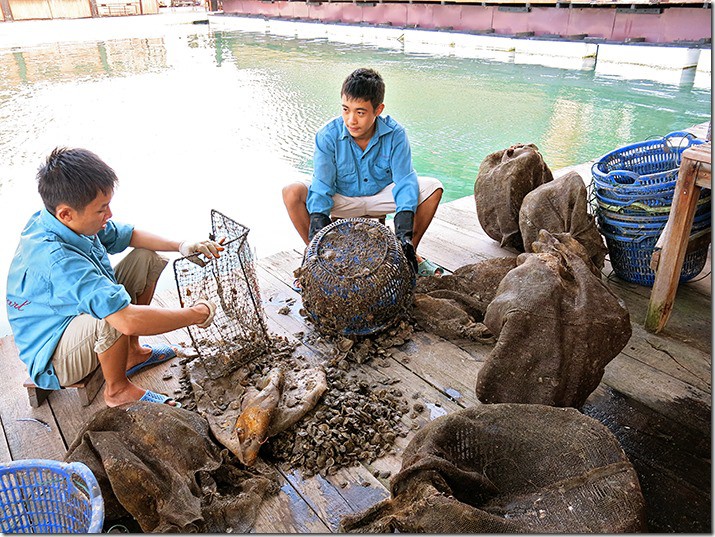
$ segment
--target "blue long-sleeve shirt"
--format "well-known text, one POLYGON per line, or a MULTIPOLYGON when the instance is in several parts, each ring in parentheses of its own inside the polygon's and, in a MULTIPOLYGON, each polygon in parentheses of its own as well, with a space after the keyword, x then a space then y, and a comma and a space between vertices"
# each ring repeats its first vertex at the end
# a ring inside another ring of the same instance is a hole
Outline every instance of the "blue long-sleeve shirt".
POLYGON ((314 169, 312 182, 309 190, 306 204, 309 213, 320 213, 329 215, 333 205, 332 196, 337 193, 349 197, 371 196, 378 193, 391 183, 395 183, 393 194, 397 212, 406 210, 416 212, 419 196, 417 176, 412 164, 411 149, 404 128, 389 116, 378 116, 375 123, 376 130, 364 151, 359 147, 350 134, 341 116, 333 120, 319 130, 315 138, 314 169))
POLYGON ((79 235, 64 225, 44 208, 31 217, 23 231, 8 273, 6 301, 9 321, 21 359, 27 367, 31 380, 40 388, 59 390, 60 386, 51 363, 52 356, 59 341, 68 325, 78 314, 86 313, 100 320, 130 304, 130 296, 122 285, 118 284, 107 253, 118 253, 128 248, 133 231, 133 226, 108 221, 106 227, 94 236, 79 235))

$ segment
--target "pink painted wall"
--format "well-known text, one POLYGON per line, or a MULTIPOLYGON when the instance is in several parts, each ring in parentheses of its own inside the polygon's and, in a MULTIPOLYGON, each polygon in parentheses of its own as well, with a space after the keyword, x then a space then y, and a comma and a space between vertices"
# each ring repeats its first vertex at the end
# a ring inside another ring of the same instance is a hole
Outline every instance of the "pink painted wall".
POLYGON ((458 5, 445 5, 441 6, 434 6, 432 14, 432 28, 459 28, 461 21, 461 15, 463 7, 458 5))
POLYGON ((380 3, 373 7, 365 6, 362 9, 363 16, 362 21, 371 24, 380 24, 387 21, 391 22, 394 27, 403 27, 407 25, 407 5, 402 3, 380 3))
POLYGON ((533 31, 536 35, 549 34, 564 34, 568 28, 569 14, 569 9, 563 8, 542 8, 533 7, 527 20, 527 31, 533 31))
POLYGON ((531 12, 518 12, 500 11, 497 6, 414 4, 399 2, 378 3, 373 6, 363 6, 349 2, 325 2, 313 5, 298 1, 223 0, 224 13, 248 14, 289 18, 298 17, 329 22, 381 24, 390 21, 393 26, 431 29, 452 27, 456 31, 478 31, 493 28, 496 34, 512 35, 524 32, 534 32, 537 36, 545 34, 571 35, 580 34, 616 41, 642 37, 648 42, 665 43, 680 40, 695 41, 711 37, 710 9, 698 8, 665 8, 661 14, 618 13, 615 8, 578 8, 532 7, 531 12))
POLYGON ((528 31, 528 24, 530 13, 526 12, 510 12, 500 11, 495 7, 493 14, 493 19, 492 26, 497 34, 514 34, 528 31))
POLYGON ((683 40, 695 40, 705 36, 711 37, 712 31, 712 9, 696 8, 675 9, 665 11, 662 16, 663 36, 666 41, 683 40))
POLYGON ((455 30, 488 30, 493 28, 493 14, 496 8, 492 6, 478 6, 466 5, 462 7, 462 14, 459 26, 455 26, 455 30))
POLYGON ((569 35, 586 34, 589 36, 601 38, 610 38, 616 13, 615 9, 574 8, 573 8, 569 10, 571 12, 566 30, 563 35, 569 35))
POLYGON ((434 6, 427 4, 410 4, 407 14, 407 27, 414 27, 431 28, 432 24, 433 12, 434 6))
POLYGON ((327 22, 341 22, 343 19, 347 22, 359 22, 361 14, 360 7, 354 4, 324 3, 313 5, 309 5, 309 18, 327 22))

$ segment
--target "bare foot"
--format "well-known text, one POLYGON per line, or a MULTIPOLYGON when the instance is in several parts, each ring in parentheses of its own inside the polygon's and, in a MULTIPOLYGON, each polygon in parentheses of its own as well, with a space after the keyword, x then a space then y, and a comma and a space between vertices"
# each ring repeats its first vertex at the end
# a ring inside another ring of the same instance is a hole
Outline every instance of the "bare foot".
MULTIPOLYGON (((105 386, 104 397, 105 402, 108 407, 115 407, 127 403, 139 401, 146 392, 146 390, 135 385, 129 381, 127 381, 126 385, 119 389, 114 391, 105 386)), ((178 406, 175 401, 172 400, 165 403, 171 406, 178 406)))

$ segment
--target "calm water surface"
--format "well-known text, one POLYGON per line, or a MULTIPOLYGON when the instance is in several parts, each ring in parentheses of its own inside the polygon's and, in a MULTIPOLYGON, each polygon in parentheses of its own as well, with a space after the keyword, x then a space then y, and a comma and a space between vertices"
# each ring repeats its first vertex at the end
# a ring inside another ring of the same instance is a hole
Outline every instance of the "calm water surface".
MULTIPOLYGON (((444 202, 471 194, 478 166, 487 154, 520 142, 537 144, 552 169, 588 161, 614 148, 707 121, 710 117, 710 90, 596 76, 592 73, 481 60, 413 54, 364 46, 217 30, 210 25, 191 24, 181 13, 112 19, 0 23, 0 292, 4 297, 7 269, 20 232, 30 214, 41 207, 34 176, 45 156, 57 145, 80 146, 93 150, 117 171, 120 181, 112 207, 116 219, 178 239, 206 236, 210 229, 209 209, 216 208, 250 228, 249 241, 260 258, 302 244, 286 216, 280 196, 281 186, 291 179, 310 174, 314 132, 340 111, 339 86, 346 75, 360 65, 379 69, 387 83, 386 111, 407 127, 417 172, 438 177, 445 185, 444 202)), ((0 335, 9 334, 4 307, 0 311, 0 335)), ((160 286, 173 286, 173 275, 167 270, 160 286)))

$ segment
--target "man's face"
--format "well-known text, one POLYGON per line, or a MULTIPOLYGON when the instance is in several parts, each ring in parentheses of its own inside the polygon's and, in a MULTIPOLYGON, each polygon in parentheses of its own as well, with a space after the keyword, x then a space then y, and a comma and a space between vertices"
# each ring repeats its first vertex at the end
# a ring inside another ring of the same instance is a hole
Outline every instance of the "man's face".
POLYGON ((365 140, 369 140, 374 132, 374 127, 375 121, 384 108, 384 104, 380 104, 376 109, 369 100, 356 99, 352 99, 343 94, 341 97, 342 103, 342 118, 352 137, 358 141, 365 140))
MULTIPOLYGON (((60 218, 69 228, 79 234, 90 236, 97 234, 100 230, 104 229, 108 220, 113 216, 110 207, 110 203, 113 196, 113 191, 106 195, 100 192, 95 199, 81 211, 69 208, 66 213, 68 217, 67 219, 60 218)), ((62 208, 58 211, 61 214, 62 208)))

